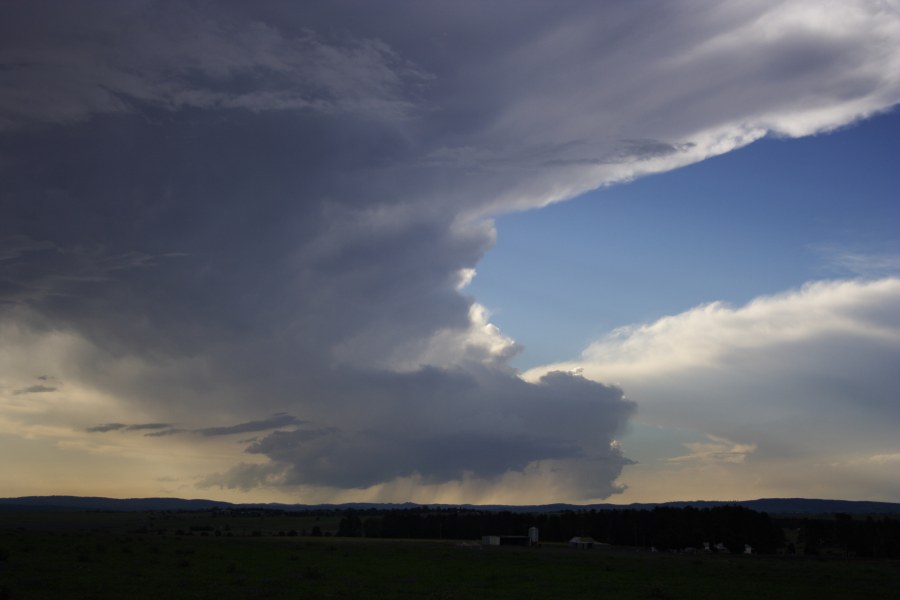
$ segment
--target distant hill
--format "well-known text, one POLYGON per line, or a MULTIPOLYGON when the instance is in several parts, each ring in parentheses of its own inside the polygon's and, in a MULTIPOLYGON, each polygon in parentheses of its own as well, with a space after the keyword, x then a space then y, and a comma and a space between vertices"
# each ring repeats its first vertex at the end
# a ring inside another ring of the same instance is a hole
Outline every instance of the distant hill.
MULTIPOLYGON (((834 513, 859 514, 900 514, 900 503, 814 499, 790 498, 769 498, 731 503, 726 504, 737 504, 761 512, 766 512, 772 514, 827 514, 834 513)), ((688 502, 690 503, 673 503, 677 505, 688 505, 699 507, 720 505, 724 503, 688 502)))
POLYGON ((395 509, 412 508, 421 506, 413 503, 396 504, 378 503, 314 504, 251 503, 239 504, 203 499, 155 498, 142 498, 120 499, 101 497, 59 496, 28 496, 13 498, 0 498, 0 512, 21 511, 115 511, 123 512, 136 511, 186 511, 219 509, 263 509, 296 511, 311 510, 355 509, 395 509))
POLYGON ((571 504, 558 504, 521 506, 486 505, 482 506, 466 505, 468 507, 486 510, 508 510, 518 512, 556 512, 566 510, 650 510, 656 507, 681 507, 708 508, 727 505, 739 505, 760 512, 775 514, 791 514, 802 515, 839 513, 856 514, 900 514, 900 503, 792 498, 774 498, 738 501, 677 501, 660 503, 604 504, 577 505, 571 504))
POLYGON ((38 510, 69 511, 123 511, 196 510, 206 510, 218 507, 222 508, 234 506, 229 503, 209 500, 193 500, 173 498, 149 498, 119 499, 100 497, 59 496, 30 496, 24 497, 0 499, 0 510, 5 512, 21 510, 32 511, 38 510))
POLYGON ((580 505, 559 503, 555 504, 522 506, 506 505, 422 505, 411 503, 394 504, 390 503, 359 503, 306 505, 273 503, 241 504, 202 499, 156 498, 119 499, 98 497, 60 496, 31 496, 14 498, 0 498, 0 512, 25 511, 184 511, 219 509, 265 509, 294 511, 355 509, 359 510, 372 509, 383 510, 413 508, 425 506, 448 508, 456 507, 476 510, 544 513, 568 510, 649 510, 658 506, 707 508, 725 505, 737 505, 761 512, 773 514, 791 514, 802 515, 839 513, 856 514, 900 514, 900 503, 792 498, 778 498, 737 501, 686 501, 659 503, 623 504, 600 504, 580 505))

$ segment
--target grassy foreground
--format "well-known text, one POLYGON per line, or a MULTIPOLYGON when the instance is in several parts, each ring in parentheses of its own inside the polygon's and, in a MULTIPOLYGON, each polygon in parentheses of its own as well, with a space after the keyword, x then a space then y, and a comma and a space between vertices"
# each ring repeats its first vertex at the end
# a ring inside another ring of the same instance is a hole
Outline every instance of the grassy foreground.
MULTIPOLYGON (((710 598, 747 599, 900 598, 900 561, 747 556, 654 554, 623 549, 580 551, 548 544, 538 549, 497 547, 484 549, 473 542, 407 541, 250 535, 220 536, 123 532, 119 527, 68 528, 39 527, 41 516, 31 515, 29 526, 0 529, 0 600, 54 598, 392 598, 415 599, 488 598, 710 598)), ((123 518, 112 515, 91 516, 91 525, 123 518)))

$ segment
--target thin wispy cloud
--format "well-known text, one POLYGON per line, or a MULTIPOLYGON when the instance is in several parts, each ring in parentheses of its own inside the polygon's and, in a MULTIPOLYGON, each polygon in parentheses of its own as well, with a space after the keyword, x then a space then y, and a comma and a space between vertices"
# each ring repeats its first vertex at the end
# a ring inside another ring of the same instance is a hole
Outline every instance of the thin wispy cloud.
POLYGON ((145 437, 165 437, 182 433, 188 431, 181 428, 167 428, 157 431, 153 431, 149 433, 144 434, 145 437))
POLYGON ((198 429, 193 431, 204 436, 217 436, 258 432, 303 424, 303 421, 293 416, 286 414, 278 414, 264 420, 253 421, 222 427, 213 427, 198 429))
POLYGON ((91 427, 87 428, 86 431, 92 433, 103 433, 111 431, 116 431, 125 429, 127 425, 120 423, 105 423, 107 424, 98 425, 91 427))
POLYGON ((57 391, 56 387, 39 384, 37 385, 33 385, 22 388, 17 389, 11 393, 15 395, 42 393, 57 391))
POLYGON ((825 268, 844 276, 848 275, 872 279, 900 275, 900 248, 856 249, 832 245, 822 245, 812 249, 826 260, 825 268))
POLYGON ((143 423, 135 424, 113 423, 107 423, 101 425, 93 426, 86 429, 87 432, 96 433, 103 433, 113 431, 134 431, 157 430, 169 430, 172 426, 167 423, 143 423))

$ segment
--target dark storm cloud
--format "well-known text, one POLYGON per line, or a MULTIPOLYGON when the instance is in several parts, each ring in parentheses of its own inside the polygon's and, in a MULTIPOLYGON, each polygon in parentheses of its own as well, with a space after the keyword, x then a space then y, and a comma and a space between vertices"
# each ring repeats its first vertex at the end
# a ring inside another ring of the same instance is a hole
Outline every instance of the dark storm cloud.
POLYGON ((172 255, 155 257, 140 252, 128 251, 120 253, 110 254, 97 247, 86 247, 79 245, 64 247, 58 247, 49 242, 34 242, 16 245, 16 241, 28 240, 24 235, 10 245, 6 245, 0 239, 0 252, 15 253, 18 260, 0 260, 0 302, 26 304, 44 300, 55 295, 65 295, 78 288, 112 280, 119 272, 132 269, 155 267, 159 261, 176 256, 172 255))
POLYGON ((608 443, 635 408, 633 403, 624 400, 621 390, 562 373, 547 374, 537 385, 527 384, 515 377, 486 370, 468 373, 426 369, 413 374, 346 375, 335 390, 347 400, 336 400, 332 410, 339 414, 345 407, 358 413, 344 418, 341 427, 306 427, 291 431, 276 431, 249 445, 246 452, 269 458, 267 466, 243 466, 208 479, 206 484, 245 488, 276 479, 291 485, 321 485, 342 488, 361 488, 402 477, 420 477, 424 483, 443 483, 469 475, 487 480, 511 470, 521 471, 532 462, 572 459, 585 459, 603 463, 584 476, 584 486, 590 485, 600 496, 614 492, 610 484, 629 461, 608 443))
POLYGON ((12 235, 0 242, 0 262, 5 261, 10 261, 18 258, 25 253, 51 249, 53 248, 53 244, 48 241, 38 241, 29 239, 27 236, 19 235, 12 235))
MULTIPOLYGON (((305 425, 296 431, 270 433, 248 449, 269 461, 210 479, 225 485, 287 483, 355 488, 409 475, 440 482, 470 473, 487 479, 543 461, 571 461, 597 468, 573 494, 608 495, 625 460, 609 446, 634 409, 620 391, 560 373, 528 385, 507 364, 518 347, 492 327, 460 285, 495 241, 491 215, 545 205, 602 185, 694 162, 751 141, 768 131, 800 135, 837 126, 890 105, 898 96, 890 31, 859 25, 865 35, 834 36, 811 29, 780 3, 747 6, 698 3, 692 12, 667 4, 569 2, 429 3, 147 2, 17 3, 0 6, 0 213, 0 318, 22 336, 54 340, 69 380, 135 407, 173 423, 236 422, 230 427, 196 428, 204 437, 305 425), (765 37, 755 28, 768 19, 784 26, 765 37)), ((188 429, 159 424, 149 437, 163 437, 188 429)), ((111 422, 89 429, 98 433, 135 427, 111 422)))
POLYGON ((287 470, 285 482, 295 484, 317 484, 338 487, 365 487, 400 477, 425 474, 425 483, 438 483, 461 478, 468 472, 478 477, 496 477, 510 470, 522 470, 532 461, 554 459, 584 457, 578 445, 568 440, 543 439, 537 436, 463 432, 444 436, 419 438, 413 433, 409 440, 373 431, 348 433, 333 431, 309 438, 306 431, 293 432, 276 432, 247 448, 249 453, 263 455, 287 470))
POLYGON ((103 113, 128 113, 150 106, 173 110, 189 108, 263 111, 296 110, 325 114, 349 113, 401 119, 412 106, 397 90, 424 77, 412 63, 400 59, 383 41, 345 36, 340 43, 325 43, 315 32, 300 26, 285 36, 277 25, 256 20, 241 24, 227 11, 208 13, 191 3, 123 2, 113 6, 103 2, 87 2, 77 7, 64 3, 15 7, 15 15, 0 30, 12 49, 2 63, 16 72, 0 77, 0 87, 5 91, 0 102, 0 127, 84 120, 103 113))

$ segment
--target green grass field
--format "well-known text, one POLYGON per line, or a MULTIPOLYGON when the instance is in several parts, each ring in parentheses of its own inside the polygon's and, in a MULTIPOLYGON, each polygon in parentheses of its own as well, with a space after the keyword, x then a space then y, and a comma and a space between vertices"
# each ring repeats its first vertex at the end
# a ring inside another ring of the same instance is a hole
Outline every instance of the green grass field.
MULTIPOLYGON (((275 517, 231 519, 228 535, 209 533, 211 516, 175 514, 154 517, 157 532, 137 533, 149 521, 146 515, 123 513, 83 513, 63 515, 30 514, 0 515, 0 599, 83 598, 101 599, 236 598, 401 598, 405 599, 498 598, 682 598, 749 599, 900 598, 900 560, 877 561, 783 557, 654 554, 627 549, 578 551, 557 544, 538 548, 482 548, 473 542, 372 540, 278 535, 278 531, 297 528, 297 521, 275 517)), ((216 526, 229 522, 217 517, 216 526)))

